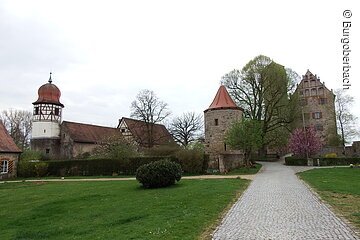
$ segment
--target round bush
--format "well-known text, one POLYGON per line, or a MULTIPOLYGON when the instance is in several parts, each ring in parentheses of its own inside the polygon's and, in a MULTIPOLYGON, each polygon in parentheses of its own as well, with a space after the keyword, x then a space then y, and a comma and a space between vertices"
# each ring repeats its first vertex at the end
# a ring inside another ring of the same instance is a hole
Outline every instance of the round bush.
POLYGON ((136 179, 146 188, 155 188, 166 187, 175 184, 176 181, 180 181, 182 173, 181 167, 178 163, 172 162, 168 160, 159 160, 161 161, 156 161, 139 167, 136 172, 136 179))

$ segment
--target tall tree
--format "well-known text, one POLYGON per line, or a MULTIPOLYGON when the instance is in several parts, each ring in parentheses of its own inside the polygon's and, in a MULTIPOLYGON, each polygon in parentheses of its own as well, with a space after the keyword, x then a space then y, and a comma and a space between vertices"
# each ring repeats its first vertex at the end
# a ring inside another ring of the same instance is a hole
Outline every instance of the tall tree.
POLYGON ((261 133, 262 135, 262 123, 257 120, 245 118, 243 120, 233 123, 231 127, 228 130, 226 134, 226 143, 234 149, 244 150, 245 156, 245 162, 246 166, 250 166, 251 164, 250 160, 252 152, 258 149, 262 144, 261 133))
POLYGON ((335 99, 335 104, 337 123, 338 129, 341 135, 341 142, 343 147, 345 147, 345 144, 349 142, 349 140, 358 135, 359 133, 358 129, 356 128, 357 124, 357 117, 352 114, 350 110, 350 109, 354 102, 354 98, 351 96, 345 93, 343 89, 338 89, 334 91, 336 96, 335 99))
MULTIPOLYGON (((276 63, 266 56, 260 55, 247 63, 241 70, 234 70, 222 77, 222 82, 228 89, 230 94, 240 107, 244 108, 245 116, 258 121, 262 122, 262 130, 261 137, 262 145, 259 154, 264 156, 267 146, 279 138, 279 135, 273 133, 280 130, 285 131, 289 129, 288 125, 293 121, 294 117, 292 111, 291 102, 288 95, 294 90, 295 83, 298 79, 298 75, 290 69, 286 69, 281 65, 276 63)), ((281 135, 286 138, 287 135, 281 135)))
POLYGON ((197 137, 201 134, 201 131, 203 127, 203 121, 202 116, 193 112, 189 112, 185 113, 181 116, 175 117, 170 124, 169 130, 175 140, 183 146, 186 147, 191 143, 195 141, 197 137))
POLYGON ((5 110, 1 113, 0 118, 3 122, 4 125, 8 131, 10 135, 14 140, 18 147, 24 150, 25 149, 29 147, 30 143, 31 132, 32 124, 32 114, 30 111, 20 110, 15 110, 11 109, 9 110, 5 110))
POLYGON ((153 91, 149 90, 142 90, 137 94, 136 99, 132 102, 131 107, 131 117, 145 122, 146 124, 148 147, 153 147, 154 143, 154 124, 161 122, 172 113, 168 109, 168 105, 157 97, 153 91))

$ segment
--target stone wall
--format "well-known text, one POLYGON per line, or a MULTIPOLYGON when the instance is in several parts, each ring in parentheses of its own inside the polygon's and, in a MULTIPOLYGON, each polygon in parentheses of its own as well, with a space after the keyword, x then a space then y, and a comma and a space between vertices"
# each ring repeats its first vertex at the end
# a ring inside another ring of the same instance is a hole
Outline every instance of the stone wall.
POLYGON ((51 139, 31 139, 31 149, 43 153, 46 158, 51 159, 57 159, 60 155, 60 139, 58 138, 55 138, 51 139))
POLYGON ((225 142, 225 138, 226 132, 233 123, 242 119, 242 111, 239 109, 215 109, 205 111, 204 115, 205 125, 205 151, 209 156, 209 168, 218 169, 219 167, 219 162, 220 154, 226 153, 227 151, 231 150, 229 146, 227 146, 225 142))
POLYGON ((17 167, 19 159, 20 154, 16 153, 0 153, 0 162, 4 160, 7 160, 8 162, 8 173, 0 173, 0 180, 17 176, 17 167))

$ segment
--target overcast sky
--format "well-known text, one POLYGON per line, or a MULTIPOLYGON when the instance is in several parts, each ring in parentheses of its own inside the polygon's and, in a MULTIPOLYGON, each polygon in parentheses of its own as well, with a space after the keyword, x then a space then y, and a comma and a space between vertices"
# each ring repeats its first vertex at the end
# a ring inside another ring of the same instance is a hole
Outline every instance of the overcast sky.
POLYGON ((343 21, 351 21, 350 36, 350 90, 346 91, 357 98, 353 111, 360 117, 360 48, 360 8, 354 6, 356 1, 338 1, 334 3, 323 1, 208 1, 133 0, 125 1, 34 1, 0 0, 0 111, 12 108, 32 111, 32 104, 37 98, 37 89, 49 79, 49 72, 53 71, 53 82, 62 92, 61 101, 65 106, 63 113, 63 120, 110 126, 116 126, 119 118, 130 115, 130 106, 139 91, 143 89, 153 90, 161 100, 167 103, 174 116, 190 111, 201 113, 210 105, 220 84, 221 77, 233 69, 240 69, 257 55, 262 54, 302 75, 309 69, 313 74, 317 74, 329 89, 342 88, 342 39, 343 21), (343 11, 349 9, 353 14, 350 19, 343 18, 343 11))

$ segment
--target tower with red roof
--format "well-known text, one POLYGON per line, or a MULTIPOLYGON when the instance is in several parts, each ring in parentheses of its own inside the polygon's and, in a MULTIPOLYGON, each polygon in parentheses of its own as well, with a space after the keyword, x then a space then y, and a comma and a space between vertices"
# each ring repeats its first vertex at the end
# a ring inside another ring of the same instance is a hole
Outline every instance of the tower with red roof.
POLYGON ((58 156, 60 151, 60 126, 62 118, 62 109, 64 106, 60 101, 61 93, 59 89, 56 85, 52 83, 51 72, 50 77, 47 83, 41 86, 38 90, 38 98, 33 104, 33 120, 32 131, 31 148, 42 152, 49 157, 58 156))
POLYGON ((223 170, 224 166, 219 166, 222 164, 220 160, 221 160, 223 154, 229 153, 229 148, 226 144, 225 140, 225 136, 226 132, 233 122, 238 121, 242 119, 243 112, 242 108, 238 107, 229 94, 225 87, 226 86, 221 85, 218 90, 214 99, 208 108, 204 111, 205 131, 205 152, 210 155, 209 168, 223 170))

